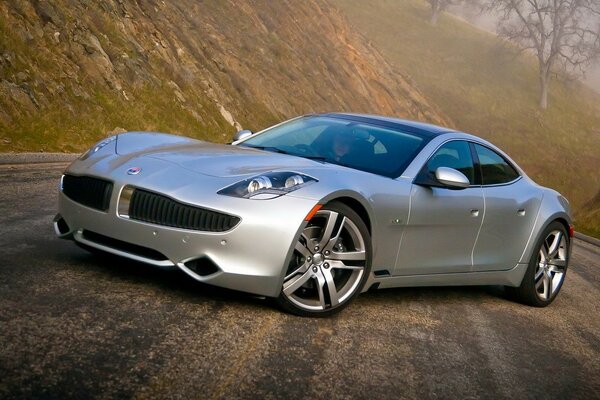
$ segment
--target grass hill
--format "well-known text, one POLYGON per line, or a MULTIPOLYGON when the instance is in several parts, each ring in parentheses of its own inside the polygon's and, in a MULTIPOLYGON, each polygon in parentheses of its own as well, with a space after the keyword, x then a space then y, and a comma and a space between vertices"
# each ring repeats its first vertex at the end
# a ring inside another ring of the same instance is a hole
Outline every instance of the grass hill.
POLYGON ((537 182, 557 189, 568 197, 575 209, 576 229, 600 237, 600 113, 600 95, 577 82, 559 78, 553 81, 550 93, 549 110, 538 110, 536 65, 532 56, 517 53, 514 47, 492 34, 480 30, 449 14, 443 15, 436 27, 428 24, 428 3, 421 0, 371 0, 367 7, 362 0, 331 0, 343 12, 357 31, 365 35, 392 65, 404 75, 408 75, 429 100, 451 118, 455 128, 484 137, 506 150, 537 182))
POLYGON ((431 107, 421 94, 389 66, 385 59, 360 35, 350 28, 338 10, 326 3, 309 0, 300 2, 259 0, 221 1, 134 1, 112 0, 93 2, 85 0, 15 0, 0 2, 0 151, 82 151, 114 128, 130 130, 160 130, 225 142, 238 127, 258 129, 286 118, 313 111, 356 111, 397 115, 443 123, 447 121, 442 114, 431 107))

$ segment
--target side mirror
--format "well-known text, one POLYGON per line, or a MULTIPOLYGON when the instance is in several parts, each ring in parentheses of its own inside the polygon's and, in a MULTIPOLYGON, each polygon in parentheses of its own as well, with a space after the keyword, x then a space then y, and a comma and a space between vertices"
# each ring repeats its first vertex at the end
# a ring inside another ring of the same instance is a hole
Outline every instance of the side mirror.
POLYGON ((240 140, 245 139, 253 134, 254 133, 250 130, 241 130, 237 132, 236 132, 233 137, 233 141, 235 142, 240 140))
POLYGON ((438 167, 435 172, 435 176, 437 181, 446 187, 456 189, 463 189, 469 187, 470 185, 469 179, 462 173, 456 169, 445 167, 438 167))

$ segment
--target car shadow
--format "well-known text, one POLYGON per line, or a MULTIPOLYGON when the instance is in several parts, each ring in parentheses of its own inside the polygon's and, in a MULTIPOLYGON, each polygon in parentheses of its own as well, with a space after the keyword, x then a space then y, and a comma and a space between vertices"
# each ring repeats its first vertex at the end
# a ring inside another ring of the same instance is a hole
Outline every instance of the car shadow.
POLYGON ((379 303, 382 302, 389 302, 398 303, 414 301, 427 301, 430 305, 455 303, 474 302, 484 300, 495 300, 513 302, 506 290, 504 286, 496 285, 494 286, 437 286, 407 287, 393 288, 370 290, 360 296, 366 301, 379 303))
POLYGON ((182 300, 196 302, 205 300, 235 303, 253 304, 259 307, 269 307, 264 297, 207 284, 195 280, 176 267, 166 268, 157 267, 107 253, 92 253, 82 250, 79 254, 71 256, 71 260, 85 269, 92 269, 103 274, 110 274, 107 279, 130 283, 148 285, 171 296, 179 296, 182 300))
MULTIPOLYGON (((238 304, 251 305, 261 308, 274 309, 273 302, 268 298, 198 282, 174 266, 170 269, 157 267, 107 253, 90 253, 84 250, 80 250, 75 254, 70 254, 70 258, 75 265, 79 265, 82 269, 92 269, 103 274, 111 274, 106 278, 131 283, 138 283, 151 286, 156 290, 167 293, 171 296, 178 296, 184 301, 211 301, 222 302, 226 304, 238 304)), ((493 299, 512 302, 503 286, 440 286, 438 287, 412 287, 371 290, 360 295, 358 299, 361 303, 376 304, 380 306, 395 305, 402 303, 414 301, 427 301, 429 305, 455 303, 476 302, 485 299, 493 299)))

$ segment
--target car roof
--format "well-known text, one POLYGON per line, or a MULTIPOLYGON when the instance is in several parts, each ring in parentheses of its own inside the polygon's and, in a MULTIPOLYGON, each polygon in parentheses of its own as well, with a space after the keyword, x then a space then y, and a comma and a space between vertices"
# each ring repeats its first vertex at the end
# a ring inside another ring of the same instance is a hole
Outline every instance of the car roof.
POLYGON ((342 119, 387 127, 419 134, 430 138, 447 133, 458 132, 452 129, 431 124, 390 117, 366 114, 346 113, 323 113, 321 114, 311 114, 313 115, 329 117, 342 119))

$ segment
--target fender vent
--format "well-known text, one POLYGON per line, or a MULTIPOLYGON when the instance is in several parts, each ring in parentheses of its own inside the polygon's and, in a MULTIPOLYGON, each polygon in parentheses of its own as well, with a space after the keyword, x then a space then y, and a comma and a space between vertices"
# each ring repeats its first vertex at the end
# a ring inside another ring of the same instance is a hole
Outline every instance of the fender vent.
POLYGON ((215 232, 223 232, 231 229, 241 220, 237 217, 199 207, 191 206, 162 195, 141 189, 135 189, 132 194, 129 205, 128 217, 132 219, 154 224, 193 230, 215 232))
POLYGON ((374 271, 374 275, 378 277, 389 276, 391 276, 390 271, 386 270, 376 270, 378 271, 374 271))

